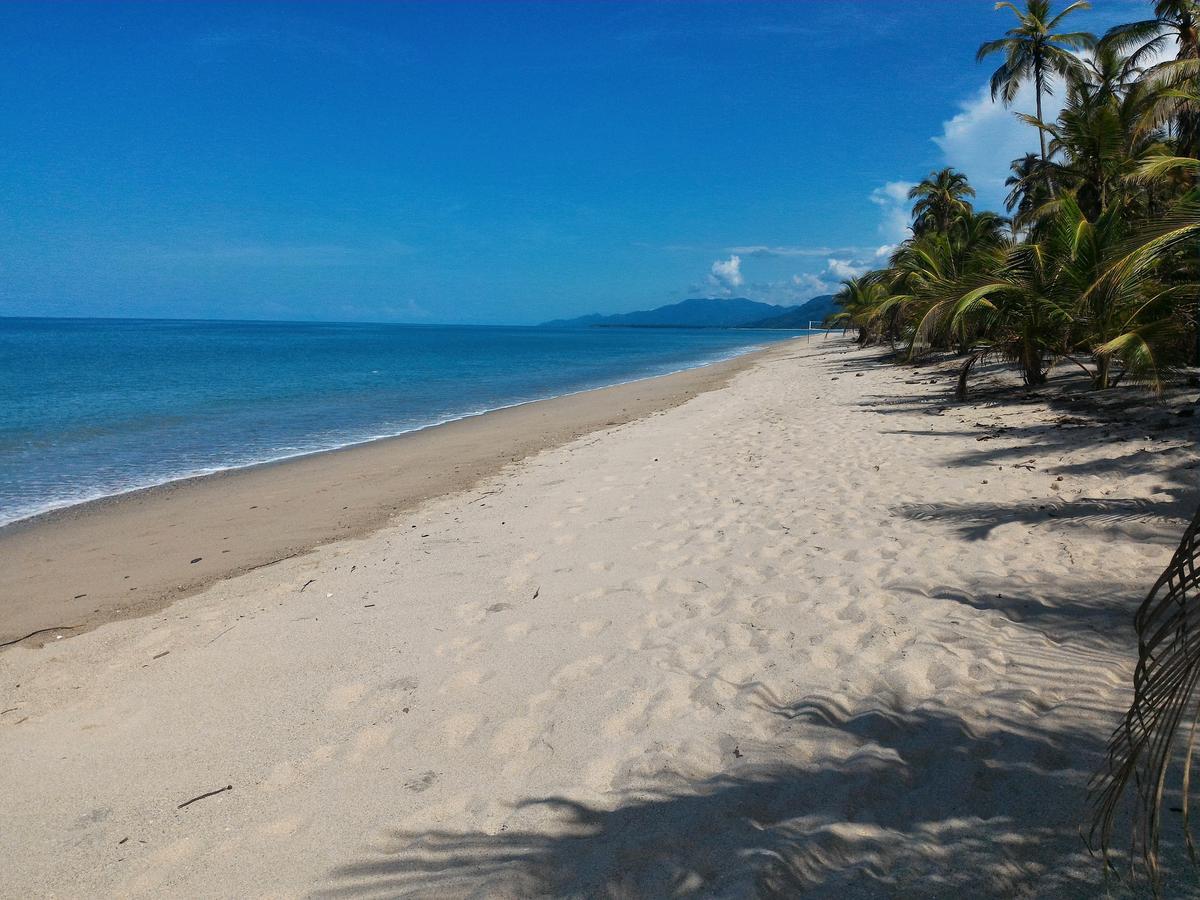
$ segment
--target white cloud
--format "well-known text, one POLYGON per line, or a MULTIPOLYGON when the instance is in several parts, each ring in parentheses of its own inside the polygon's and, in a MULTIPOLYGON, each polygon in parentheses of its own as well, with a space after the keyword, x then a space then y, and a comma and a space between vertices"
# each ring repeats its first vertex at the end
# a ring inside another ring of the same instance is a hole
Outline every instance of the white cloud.
MULTIPOLYGON (((941 149, 944 163, 967 174, 977 191, 977 205, 1001 211, 1007 191, 1003 183, 1009 174, 1011 161, 1031 152, 1039 152, 1038 130, 1015 116, 1019 112, 1036 114, 1036 99, 1033 86, 1027 83, 1021 87, 1012 105, 1007 108, 999 101, 992 102, 989 86, 985 83, 970 97, 959 103, 959 113, 942 123, 942 133, 931 140, 941 149)), ((1053 94, 1043 94, 1043 116, 1045 121, 1055 122, 1063 107, 1064 86, 1057 80, 1051 86, 1053 94)), ((1154 58, 1147 61, 1147 66, 1175 56, 1176 49, 1167 43, 1154 58)))
MULTIPOLYGON (((1029 84, 1021 88, 1012 107, 1006 109, 1001 102, 992 102, 989 88, 985 85, 970 98, 960 104, 960 111, 944 123, 942 134, 932 139, 941 150, 945 163, 967 174, 978 193, 977 203, 985 208, 1001 209, 1006 192, 1003 183, 1008 174, 1011 161, 1029 152, 1037 152, 1039 146, 1037 130, 1016 117, 1013 110, 1032 113, 1035 109, 1033 90, 1029 84)), ((1043 115, 1052 122, 1062 109, 1061 91, 1043 98, 1043 115)))
POLYGON ((732 253, 728 260, 716 260, 711 267, 711 278, 715 284, 727 291, 731 291, 743 284, 744 279, 740 269, 741 265, 741 256, 732 253))
POLYGON ((883 244, 875 250, 874 255, 876 261, 885 261, 894 253, 897 248, 898 244, 883 244))
POLYGON ((898 242, 910 236, 910 210, 907 193, 915 184, 905 181, 891 181, 873 190, 870 196, 871 201, 881 208, 881 219, 878 230, 889 242, 898 242))
POLYGON ((831 254, 855 254, 861 252, 861 247, 792 246, 747 245, 726 248, 726 252, 752 257, 770 258, 775 257, 825 257, 831 254))
POLYGON ((851 261, 828 258, 826 270, 822 274, 822 278, 832 278, 838 280, 857 278, 867 271, 866 267, 855 264, 851 261))
POLYGON ((800 273, 792 276, 791 282, 806 299, 812 296, 828 293, 830 289, 830 285, 820 277, 811 273, 800 273))

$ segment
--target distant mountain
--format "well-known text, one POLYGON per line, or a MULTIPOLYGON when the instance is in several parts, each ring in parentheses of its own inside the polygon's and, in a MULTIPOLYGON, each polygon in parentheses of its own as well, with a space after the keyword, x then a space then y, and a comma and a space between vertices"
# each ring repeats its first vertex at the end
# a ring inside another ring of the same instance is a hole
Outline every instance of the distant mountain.
POLYGON ((789 308, 783 313, 764 319, 744 324, 738 327, 753 328, 778 328, 785 329, 808 328, 811 323, 819 325, 830 315, 839 310, 833 295, 823 295, 813 298, 799 306, 789 308))
MULTIPOLYGON (((783 307, 742 298, 696 298, 650 310, 611 315, 592 314, 572 319, 561 319, 543 323, 543 327, 611 327, 615 326, 652 327, 735 327, 779 317, 792 311, 795 307, 783 307)), ((767 327, 794 327, 790 326, 762 326, 767 327)))

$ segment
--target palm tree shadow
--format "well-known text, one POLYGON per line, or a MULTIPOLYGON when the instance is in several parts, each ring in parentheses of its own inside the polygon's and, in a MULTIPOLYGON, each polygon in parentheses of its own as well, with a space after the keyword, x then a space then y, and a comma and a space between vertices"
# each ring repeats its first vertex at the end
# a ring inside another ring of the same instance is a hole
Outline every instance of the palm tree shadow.
POLYGON ((970 724, 943 707, 904 712, 883 706, 856 714, 823 697, 782 705, 765 693, 757 700, 794 727, 827 739, 829 752, 814 760, 783 765, 743 765, 712 779, 692 783, 679 776, 662 776, 655 784, 616 795, 612 807, 591 806, 558 796, 526 800, 516 807, 515 818, 537 822, 536 826, 497 832, 395 831, 369 856, 333 871, 318 897, 508 897, 829 896, 1066 896, 1095 897, 1102 889, 1101 867, 1086 851, 1078 835, 1086 778, 1102 754, 1105 735, 1073 726, 1037 731, 1014 720, 994 718, 970 724))
POLYGON ((1013 504, 993 503, 932 503, 908 505, 897 509, 898 513, 909 519, 925 521, 938 521, 952 525, 959 535, 969 541, 986 540, 994 529, 1007 524, 1033 526, 1055 524, 1059 526, 1104 529, 1127 539, 1173 546, 1177 539, 1178 526, 1194 508, 1193 489, 1169 490, 1170 499, 1160 501, 1143 498, 1079 498, 1070 500, 1049 498, 1013 504))

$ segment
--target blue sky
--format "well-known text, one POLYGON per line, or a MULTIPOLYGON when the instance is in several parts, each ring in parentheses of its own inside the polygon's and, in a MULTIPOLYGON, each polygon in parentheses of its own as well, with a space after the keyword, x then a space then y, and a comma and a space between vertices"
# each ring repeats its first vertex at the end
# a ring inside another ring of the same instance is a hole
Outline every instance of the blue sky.
MULTIPOLYGON (((1011 15, 986 0, 811 2, 792 3, 290 4, 0 5, 0 314, 515 323, 660 305, 692 296, 745 296, 777 303, 799 303, 873 262, 876 250, 903 237, 903 188, 942 164, 962 166, 978 185, 983 205, 999 205, 1007 160, 1036 145, 1036 134, 981 93, 991 67, 973 62, 976 47, 1009 27, 1011 15)), ((1150 3, 1098 0, 1075 24, 1095 30, 1147 15, 1150 3)))

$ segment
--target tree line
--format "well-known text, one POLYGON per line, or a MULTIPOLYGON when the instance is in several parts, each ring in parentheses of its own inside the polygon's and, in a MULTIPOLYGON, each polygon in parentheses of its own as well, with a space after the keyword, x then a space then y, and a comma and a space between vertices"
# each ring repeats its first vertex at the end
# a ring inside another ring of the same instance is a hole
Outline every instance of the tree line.
POLYGON ((893 250, 886 266, 842 282, 833 321, 855 328, 862 344, 890 344, 908 361, 944 352, 961 355, 957 394, 965 399, 972 367, 989 358, 1013 364, 1028 387, 1042 385, 1057 365, 1083 370, 1099 391, 1129 382, 1158 392, 1187 364, 1200 364, 1200 189, 1200 4, 1193 0, 1162 0, 1152 6, 1153 17, 1112 28, 1101 36, 1068 29, 1070 20, 1090 4, 1076 1, 1056 13, 1047 0, 1027 0, 1023 9, 1005 1, 995 7, 1016 17, 1012 28, 979 48, 977 60, 1000 60, 990 82, 992 99, 1011 106, 1023 86, 1034 90, 1035 112, 1017 114, 1037 134, 1039 151, 1011 161, 1005 214, 974 208, 975 191, 966 175, 949 167, 932 173, 908 192, 913 205, 911 235, 893 250), (1052 91, 1062 91, 1063 109, 1053 121, 1043 119, 1043 100, 1052 91))

